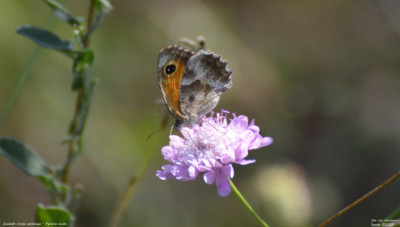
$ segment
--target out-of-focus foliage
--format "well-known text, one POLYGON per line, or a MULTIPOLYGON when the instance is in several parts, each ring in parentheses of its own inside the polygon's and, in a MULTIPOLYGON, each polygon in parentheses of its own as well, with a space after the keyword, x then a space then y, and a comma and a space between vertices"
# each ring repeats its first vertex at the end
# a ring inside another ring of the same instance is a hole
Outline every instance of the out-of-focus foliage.
POLYGON ((69 212, 65 208, 59 207, 44 207, 43 205, 39 204, 36 209, 36 214, 35 221, 36 223, 40 223, 43 225, 50 225, 47 223, 57 223, 57 225, 69 226, 69 225, 71 221, 71 216, 69 212))
MULTIPOLYGON (((400 23, 400 2, 393 0, 367 1, 312 1, 216 0, 162 1, 158 0, 140 1, 121 0, 112 2, 114 9, 92 37, 91 45, 96 51, 96 61, 91 74, 99 80, 86 127, 83 156, 73 166, 70 178, 73 183, 82 183, 84 190, 76 226, 106 226, 116 201, 130 177, 136 173, 141 163, 155 145, 154 137, 146 140, 147 136, 157 130, 166 112, 157 84, 156 63, 159 50, 183 37, 194 38, 199 34, 207 37, 207 47, 227 59, 232 70, 233 88, 222 95, 217 111, 222 108, 255 118, 262 135, 274 137, 274 145, 252 152, 249 156, 258 160, 251 166, 237 166, 234 181, 256 210, 273 226, 314 226, 380 183, 399 169, 400 151, 400 23)), ((257 226, 256 222, 233 195, 226 198, 218 197, 213 186, 207 186, 198 180, 194 182, 160 181, 154 173, 165 162, 157 153, 167 141, 169 130, 157 132, 164 138, 153 158, 122 221, 121 226, 257 226)), ((42 50, 15 108, 1 131, 1 135, 15 137, 34 148, 51 165, 63 164, 67 150, 61 144, 73 112, 75 98, 71 90, 71 68, 67 57, 48 50, 42 50)), ((0 2, 0 109, 4 107, 30 54, 36 46, 14 32, 16 28, 27 23, 42 27, 51 11, 40 1, 13 0, 0 2)), ((33 221, 36 204, 41 200, 46 206, 51 200, 43 188, 4 158, 0 156, 0 221, 33 221)), ((335 222, 332 226, 368 226, 371 219, 385 218, 400 204, 399 181, 394 183, 335 222)), ((68 25, 55 19, 50 29, 64 39, 72 39, 68 25)), ((60 1, 75 15, 85 15, 87 10, 80 0, 60 1)))

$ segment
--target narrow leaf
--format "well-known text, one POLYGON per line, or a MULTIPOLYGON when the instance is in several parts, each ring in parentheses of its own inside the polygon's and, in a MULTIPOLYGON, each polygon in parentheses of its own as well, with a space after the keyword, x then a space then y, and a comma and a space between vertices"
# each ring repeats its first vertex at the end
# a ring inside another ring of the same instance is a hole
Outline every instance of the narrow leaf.
POLYGON ((100 25, 104 18, 104 11, 102 10, 103 6, 99 4, 98 4, 100 9, 96 10, 95 16, 94 16, 92 25, 91 26, 88 30, 84 35, 84 39, 86 39, 86 37, 92 34, 97 28, 100 25))
POLYGON ((35 218, 35 222, 42 223, 45 227, 46 225, 63 226, 69 226, 72 220, 72 216, 69 211, 62 207, 56 206, 52 206, 46 207, 41 204, 38 204, 36 211, 35 218))
POLYGON ((51 172, 52 172, 50 168, 40 156, 31 148, 13 138, 4 137, 0 137, 0 154, 4 155, 7 158, 11 161, 18 167, 26 173, 27 175, 37 177, 51 178, 51 172))
POLYGON ((85 33, 83 37, 83 39, 87 39, 87 37, 93 33, 101 23, 102 22, 104 18, 104 14, 110 12, 112 9, 112 5, 106 0, 96 0, 94 6, 94 12, 93 21, 90 27, 85 33))
POLYGON ((21 35, 30 39, 39 45, 45 48, 55 49, 60 50, 68 50, 72 51, 73 49, 73 42, 71 41, 65 40, 61 40, 58 36, 51 32, 47 30, 33 26, 29 25, 23 25, 16 30, 16 33, 21 35))
POLYGON ((107 13, 113 9, 113 7, 109 1, 107 0, 98 0, 101 4, 103 6, 103 10, 106 14, 107 13))
POLYGON ((82 22, 82 20, 72 15, 67 9, 57 2, 53 0, 44 0, 44 1, 54 12, 57 17, 67 22, 73 26, 79 26, 82 22))

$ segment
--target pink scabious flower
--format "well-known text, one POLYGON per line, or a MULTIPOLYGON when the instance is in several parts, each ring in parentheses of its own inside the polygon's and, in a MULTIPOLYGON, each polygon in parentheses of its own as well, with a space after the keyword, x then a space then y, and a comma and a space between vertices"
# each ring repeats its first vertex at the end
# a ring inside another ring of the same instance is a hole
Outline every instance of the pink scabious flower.
POLYGON ((202 124, 197 124, 192 127, 182 127, 180 131, 183 137, 175 135, 170 135, 170 144, 162 148, 161 152, 165 159, 173 164, 162 165, 162 170, 158 170, 156 174, 160 179, 165 180, 173 178, 183 181, 188 181, 196 179, 199 173, 204 173, 203 176, 205 183, 210 184, 216 183, 218 194, 221 196, 226 196, 230 194, 231 190, 228 178, 233 178, 234 174, 233 163, 244 165, 250 164, 255 162, 255 160, 246 160, 249 150, 257 149, 271 144, 273 140, 269 137, 263 137, 259 134, 260 128, 254 124, 254 119, 248 124, 248 117, 242 115, 238 116, 232 114, 233 118, 227 119, 228 111, 222 110, 221 113, 217 113, 215 118, 212 113, 210 117, 202 117, 202 124))

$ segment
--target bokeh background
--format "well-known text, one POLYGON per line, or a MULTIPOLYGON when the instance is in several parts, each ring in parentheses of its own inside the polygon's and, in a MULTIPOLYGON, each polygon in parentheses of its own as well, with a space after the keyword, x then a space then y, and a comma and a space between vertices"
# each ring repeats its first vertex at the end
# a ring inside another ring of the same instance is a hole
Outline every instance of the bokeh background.
MULTIPOLYGON (((400 2, 395 0, 326 1, 292 0, 275 1, 265 0, 176 0, 172 1, 150 0, 144 1, 121 0, 112 2, 114 8, 93 36, 90 44, 97 56, 91 75, 99 80, 85 133, 84 153, 73 165, 70 179, 73 185, 80 184, 85 188, 76 226, 107 226, 117 200, 131 177, 138 173, 140 166, 150 154, 149 164, 122 219, 120 226, 258 226, 258 224, 233 194, 225 198, 217 196, 215 185, 206 185, 200 178, 193 182, 161 181, 154 174, 165 162, 159 152, 162 146, 168 143, 169 129, 158 132, 146 141, 147 136, 158 130, 166 112, 157 83, 156 64, 158 53, 162 47, 175 43, 182 37, 194 39, 198 34, 207 37, 207 48, 222 55, 232 70, 233 87, 223 95, 216 111, 222 108, 254 118, 261 129, 262 135, 274 137, 274 142, 271 146, 251 152, 249 157, 258 160, 255 164, 235 167, 235 182, 257 211, 272 226, 315 226, 379 184, 399 170, 400 158, 400 2)), ((56 166, 64 163, 67 148, 60 143, 65 137, 74 108, 75 94, 71 92, 71 61, 59 53, 42 49, 35 61, 30 75, 11 114, 0 131, 1 136, 12 136, 30 145, 49 163, 56 166)), ((4 109, 35 46, 32 42, 14 33, 15 29, 22 24, 46 26, 66 39, 72 39, 72 29, 65 23, 51 17, 51 12, 41 1, 3 0, 0 4, 0 110, 4 109)), ((0 221, 31 221, 37 203, 51 204, 49 197, 39 183, 27 176, 4 157, 0 157, 0 221)), ((400 205, 400 184, 399 180, 329 225, 334 226, 370 226, 370 219, 383 219, 400 205)), ((89 1, 75 0, 59 0, 76 15, 86 16, 89 1)))

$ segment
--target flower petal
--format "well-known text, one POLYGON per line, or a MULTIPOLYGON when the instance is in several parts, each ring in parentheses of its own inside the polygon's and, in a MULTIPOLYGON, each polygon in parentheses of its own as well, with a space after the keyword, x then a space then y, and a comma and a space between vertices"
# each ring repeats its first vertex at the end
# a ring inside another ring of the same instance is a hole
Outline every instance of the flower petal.
POLYGON ((258 136, 260 137, 255 138, 255 140, 253 140, 250 144, 248 149, 251 150, 260 148, 272 144, 273 140, 271 137, 264 137, 258 136))
POLYGON ((197 178, 197 174, 198 174, 197 170, 194 166, 190 165, 188 169, 189 177, 193 179, 197 178))
POLYGON ((174 177, 170 172, 163 171, 161 170, 157 170, 156 175, 158 177, 162 180, 166 180, 170 179, 174 177))
POLYGON ((171 172, 171 171, 174 166, 172 165, 166 165, 162 166, 162 168, 164 170, 158 170, 156 174, 156 176, 160 178, 161 180, 165 180, 173 178, 174 176, 171 172))
POLYGON ((248 154, 248 150, 249 144, 245 142, 241 142, 235 151, 235 161, 239 161, 245 158, 248 154))
POLYGON ((222 173, 230 178, 233 178, 234 176, 234 169, 232 165, 230 164, 228 165, 227 165, 221 168, 222 173))
POLYGON ((229 195, 231 191, 230 183, 227 176, 224 174, 220 172, 221 173, 218 173, 216 177, 216 181, 217 191, 220 196, 224 197, 229 195))
POLYGON ((173 166, 171 173, 175 176, 177 180, 186 181, 190 181, 196 179, 197 175, 193 176, 189 171, 189 167, 187 166, 173 166))
POLYGON ((244 160, 246 159, 242 160, 238 162, 236 162, 237 164, 244 165, 252 164, 253 163, 257 161, 253 159, 249 160, 244 160))
POLYGON ((204 182, 207 184, 213 184, 215 182, 216 176, 215 172, 213 171, 210 171, 206 172, 203 176, 204 182))
POLYGON ((232 119, 229 125, 231 127, 233 127, 241 129, 247 129, 248 127, 248 118, 246 116, 242 115, 241 115, 237 117, 233 119, 232 119))
POLYGON ((170 161, 172 161, 176 159, 176 152, 172 147, 168 146, 164 146, 161 151, 162 154, 165 160, 170 161))

